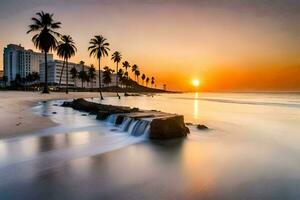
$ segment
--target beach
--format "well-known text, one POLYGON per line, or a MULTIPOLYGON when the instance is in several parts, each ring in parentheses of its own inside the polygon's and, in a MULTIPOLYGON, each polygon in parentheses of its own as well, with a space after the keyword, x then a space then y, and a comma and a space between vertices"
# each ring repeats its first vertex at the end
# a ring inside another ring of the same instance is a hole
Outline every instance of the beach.
MULTIPOLYGON (((189 122, 190 134, 185 138, 166 141, 150 141, 145 134, 136 137, 107 121, 96 120, 95 116, 69 108, 58 106, 63 100, 34 103, 43 100, 41 93, 29 98, 21 107, 26 110, 24 116, 33 116, 32 120, 43 120, 52 122, 47 127, 35 126, 36 131, 24 133, 15 133, 19 136, 0 140, 0 199, 140 199, 229 199, 300 199, 300 151, 299 147, 300 111, 300 95, 295 93, 188 93, 186 94, 159 94, 152 97, 148 96, 128 97, 119 99, 113 94, 105 94, 106 98, 100 103, 135 107, 148 110, 157 110, 185 115, 185 122, 189 122), (203 131, 196 128, 199 123, 207 125, 209 130, 203 131)), ((79 97, 74 94, 66 96, 62 94, 51 94, 48 99, 79 97)), ((90 101, 99 102, 98 98, 86 99, 90 101)), ((19 93, 20 98, 26 94, 32 93, 19 93)))
MULTIPOLYGON (((39 130, 45 128, 56 126, 57 124, 48 118, 35 115, 29 111, 29 108, 38 102, 49 100, 58 99, 88 98, 89 97, 99 97, 99 93, 91 92, 80 92, 74 93, 70 92, 69 94, 61 93, 57 93, 53 92, 49 94, 42 94, 39 92, 29 92, 7 91, 0 91, 0 113, 1 111, 0 120, 0 139, 14 137, 28 134, 28 133, 39 130)), ((104 93, 104 96, 116 96, 115 93, 104 93)))

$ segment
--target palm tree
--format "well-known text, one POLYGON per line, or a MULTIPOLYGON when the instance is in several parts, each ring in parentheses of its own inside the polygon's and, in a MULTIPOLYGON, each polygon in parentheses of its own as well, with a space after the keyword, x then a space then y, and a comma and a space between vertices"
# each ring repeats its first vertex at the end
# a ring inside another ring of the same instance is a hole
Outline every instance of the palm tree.
MULTIPOLYGON (((82 87, 83 89, 83 84, 85 80, 84 75, 84 66, 85 62, 84 61, 80 61, 79 64, 80 65, 82 66, 82 71, 81 69, 82 73, 81 71, 82 75, 82 78, 79 79, 81 79, 82 87)), ((80 72, 79 73, 80 75, 80 72)))
POLYGON ((118 93, 118 79, 119 81, 118 72, 119 72, 118 67, 119 62, 121 62, 122 56, 120 52, 116 51, 112 54, 112 58, 111 58, 114 62, 115 64, 116 62, 116 70, 117 74, 116 79, 117 95, 120 100, 120 95, 118 93))
POLYGON ((148 87, 148 84, 150 80, 148 76, 146 79, 146 87, 148 87))
POLYGON ((45 71, 45 82, 44 86, 43 93, 49 93, 48 84, 48 70, 47 55, 49 51, 54 50, 56 49, 57 41, 56 37, 60 37, 60 34, 54 30, 60 28, 61 23, 59 22, 55 22, 53 19, 53 14, 45 13, 43 11, 41 12, 36 13, 37 17, 38 18, 34 17, 30 19, 34 22, 30 25, 29 24, 29 29, 27 32, 27 34, 31 32, 36 32, 36 33, 32 38, 32 40, 36 48, 40 50, 44 53, 45 59, 45 65, 44 63, 45 71))
POLYGON ((108 56, 109 47, 109 43, 107 41, 106 43, 106 38, 105 38, 101 35, 97 35, 92 38, 89 43, 90 45, 88 48, 88 49, 90 52, 90 56, 92 56, 92 55, 98 59, 98 64, 99 82, 99 89, 101 100, 103 100, 103 98, 101 90, 101 74, 100 61, 102 57, 108 56))
POLYGON ((78 76, 78 72, 75 66, 73 66, 70 71, 71 75, 71 79, 72 78, 74 83, 74 87, 76 87, 76 80, 78 76))
POLYGON ((82 71, 82 69, 79 73, 78 78, 81 80, 82 84, 82 90, 83 88, 83 84, 86 80, 87 82, 87 75, 86 71, 82 71))
POLYGON ((136 81, 136 74, 135 73, 138 69, 138 67, 135 63, 132 67, 132 72, 135 78, 136 81))
POLYGON ((121 81, 121 83, 124 77, 124 71, 121 69, 119 69, 117 73, 118 82, 119 81, 121 81))
POLYGON ((128 77, 128 68, 130 68, 131 67, 128 61, 126 61, 122 63, 123 67, 124 69, 125 67, 125 71, 127 74, 128 77))
POLYGON ((112 81, 111 76, 114 71, 114 70, 111 69, 107 66, 104 67, 103 78, 103 83, 109 86, 109 85, 112 81))
POLYGON ((151 84, 153 89, 153 86, 155 82, 155 81, 154 77, 151 77, 151 84))
POLYGON ((91 66, 88 71, 88 76, 90 81, 91 79, 92 85, 92 90, 93 88, 93 83, 95 82, 93 82, 96 77, 96 75, 94 65, 91 65, 91 66))
MULTIPOLYGON (((69 72, 68 67, 68 59, 69 59, 73 56, 74 56, 77 49, 75 46, 75 44, 71 36, 67 35, 63 35, 61 38, 61 40, 58 45, 57 48, 57 54, 58 56, 63 58, 65 63, 66 63, 66 94, 68 94, 68 76, 69 72)), ((60 78, 60 82, 61 84, 61 80, 60 78)), ((62 76, 62 71, 61 74, 62 76)), ((62 70, 63 72, 63 69, 62 70)))
POLYGON ((141 79, 142 77, 142 83, 144 86, 144 80, 146 79, 146 75, 144 74, 143 73, 141 79))
POLYGON ((40 80, 40 76, 38 72, 32 72, 33 80, 35 82, 40 80))
POLYGON ((139 85, 139 81, 140 71, 138 69, 135 71, 136 80, 137 78, 137 82, 139 85))

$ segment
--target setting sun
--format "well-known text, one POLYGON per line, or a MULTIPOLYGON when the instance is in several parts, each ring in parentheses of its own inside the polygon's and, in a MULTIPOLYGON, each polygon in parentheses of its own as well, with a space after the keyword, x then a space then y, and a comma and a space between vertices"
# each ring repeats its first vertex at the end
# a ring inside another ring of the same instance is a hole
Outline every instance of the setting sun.
POLYGON ((194 79, 193 81, 192 79, 192 84, 194 87, 198 87, 200 85, 200 81, 198 79, 194 79))

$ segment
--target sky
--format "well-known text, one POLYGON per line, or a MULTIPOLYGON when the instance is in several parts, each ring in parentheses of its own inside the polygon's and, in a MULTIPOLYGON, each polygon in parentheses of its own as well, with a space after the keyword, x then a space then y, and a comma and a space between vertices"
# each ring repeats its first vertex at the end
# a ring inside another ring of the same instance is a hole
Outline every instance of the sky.
MULTIPOLYGON (((35 13, 42 10, 54 14, 54 19, 63 23, 59 33, 71 35, 75 41, 78 51, 71 61, 76 62, 83 60, 88 64, 93 64, 97 65, 97 61, 89 56, 88 47, 89 40, 95 35, 102 35, 110 42, 111 53, 117 50, 121 52, 124 60, 128 60, 132 64, 136 64, 140 67, 140 71, 150 77, 154 75, 158 88, 166 83, 168 89, 189 91, 196 90, 191 83, 193 79, 200 79, 201 85, 197 90, 210 91, 300 91, 300 0, 170 0, 38 0, 0 0, 0 50, 2 55, 4 46, 10 43, 22 44, 25 48, 35 49, 31 41, 32 35, 26 33, 31 20, 35 13)), ((109 57, 103 59, 102 66, 106 65, 115 68, 109 57)), ((2 67, 3 60, 1 55, 0 60, 0 70, 2 67)))

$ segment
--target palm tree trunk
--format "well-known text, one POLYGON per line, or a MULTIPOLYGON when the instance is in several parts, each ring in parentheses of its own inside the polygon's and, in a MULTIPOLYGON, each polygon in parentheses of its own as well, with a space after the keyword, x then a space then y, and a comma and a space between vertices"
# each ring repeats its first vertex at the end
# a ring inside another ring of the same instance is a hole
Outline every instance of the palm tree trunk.
POLYGON ((116 88, 117 96, 120 100, 120 95, 118 93, 118 88, 119 90, 118 83, 118 63, 117 61, 116 74, 116 88))
POLYGON ((45 72, 45 79, 44 88, 42 93, 49 93, 48 82, 48 72, 47 57, 47 53, 45 50, 44 54, 45 60, 45 65, 44 63, 45 70, 44 68, 45 72))
POLYGON ((68 60, 66 57, 66 94, 68 94, 68 60))
POLYGON ((99 81, 98 79, 99 83, 99 91, 101 100, 103 100, 104 99, 102 95, 101 88, 101 73, 100 68, 101 70, 100 65, 100 58, 98 58, 98 67, 99 73, 98 71, 99 77, 99 81))
POLYGON ((60 74, 59 85, 59 89, 61 86, 61 82, 64 68, 65 64, 65 58, 63 61, 63 66, 60 74))

